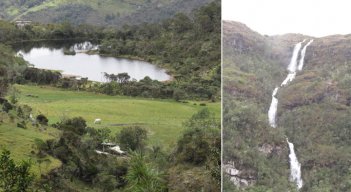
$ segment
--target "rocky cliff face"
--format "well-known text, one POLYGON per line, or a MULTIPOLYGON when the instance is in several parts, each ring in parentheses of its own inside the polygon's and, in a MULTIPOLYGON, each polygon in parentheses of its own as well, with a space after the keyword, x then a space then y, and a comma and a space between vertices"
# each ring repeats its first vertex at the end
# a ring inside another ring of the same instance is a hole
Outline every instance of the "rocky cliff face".
POLYGON ((223 94, 224 103, 223 124, 223 140, 224 146, 223 163, 229 166, 235 165, 236 174, 234 175, 227 171, 225 175, 225 190, 235 189, 234 185, 251 189, 272 189, 278 191, 296 190, 294 184, 289 181, 288 146, 284 141, 286 136, 294 143, 297 156, 299 157, 304 185, 299 191, 346 191, 351 187, 349 166, 351 157, 351 107, 351 35, 337 35, 319 38, 315 38, 299 34, 290 34, 275 36, 263 36, 253 31, 243 24, 237 22, 223 21, 223 83, 224 87, 223 94), (314 41, 307 49, 305 57, 303 70, 297 72, 296 78, 285 87, 280 88, 276 96, 279 100, 277 119, 277 128, 271 129, 266 116, 270 103, 272 90, 283 81, 287 73, 287 68, 295 44, 305 39, 314 39, 314 41), (251 179, 248 185, 238 179, 242 173, 246 173, 245 177, 251 179))

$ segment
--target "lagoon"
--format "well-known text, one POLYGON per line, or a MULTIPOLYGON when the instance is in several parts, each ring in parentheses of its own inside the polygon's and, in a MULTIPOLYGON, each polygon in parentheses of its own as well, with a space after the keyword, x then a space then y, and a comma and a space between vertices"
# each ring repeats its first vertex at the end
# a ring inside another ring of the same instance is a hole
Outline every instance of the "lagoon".
MULTIPOLYGON (((83 77, 88 77, 89 80, 101 82, 105 82, 107 81, 104 77, 105 72, 109 74, 128 73, 131 79, 142 80, 145 76, 149 76, 152 79, 160 81, 165 81, 170 79, 170 77, 166 72, 166 70, 147 62, 143 61, 102 56, 86 54, 84 50, 80 50, 81 46, 75 44, 72 48, 78 52, 74 55, 64 55, 64 48, 34 47, 27 51, 19 50, 17 55, 22 55, 25 60, 34 65, 34 67, 44 69, 57 70, 61 71, 63 75, 73 75, 83 77)), ((91 47, 95 49, 95 45, 91 47)))

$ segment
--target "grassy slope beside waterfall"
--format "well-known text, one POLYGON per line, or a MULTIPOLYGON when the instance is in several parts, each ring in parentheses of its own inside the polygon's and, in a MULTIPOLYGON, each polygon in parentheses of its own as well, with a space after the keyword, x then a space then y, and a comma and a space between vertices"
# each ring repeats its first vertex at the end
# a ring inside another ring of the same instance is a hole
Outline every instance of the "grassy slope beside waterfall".
MULTIPOLYGON (((350 54, 348 53, 350 36, 333 36, 316 39, 307 49, 304 70, 298 73, 296 79, 286 87, 281 88, 277 96, 279 101, 277 120, 278 127, 274 130, 268 125, 267 113, 271 100, 271 95, 275 86, 280 84, 287 74, 286 67, 289 62, 294 44, 309 37, 291 34, 271 37, 262 36, 252 31, 242 24, 234 22, 224 22, 224 80, 224 117, 223 121, 224 133, 224 164, 233 160, 237 169, 244 172, 240 175, 244 178, 254 178, 253 185, 240 190, 255 191, 285 191, 288 187, 291 191, 295 190, 294 184, 289 181, 288 147, 285 141, 285 135, 295 146, 295 151, 301 164, 302 174, 304 185, 300 191, 347 191, 350 187, 351 171, 347 168, 350 163, 351 150, 349 146, 351 138, 350 131, 350 101, 351 96, 350 77, 350 54)), ((233 184, 225 177, 225 191, 236 190, 233 184)))

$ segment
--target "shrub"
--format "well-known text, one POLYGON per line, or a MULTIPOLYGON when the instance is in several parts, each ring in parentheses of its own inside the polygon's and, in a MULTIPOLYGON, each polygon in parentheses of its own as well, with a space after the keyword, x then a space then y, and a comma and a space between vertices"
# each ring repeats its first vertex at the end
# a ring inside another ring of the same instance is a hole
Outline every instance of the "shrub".
POLYGON ((117 135, 117 139, 122 149, 129 149, 133 151, 138 150, 143 150, 145 146, 145 142, 147 138, 147 131, 144 129, 138 126, 133 126, 135 127, 127 127, 121 130, 121 132, 117 135))
POLYGON ((65 120, 61 123, 60 123, 59 127, 64 130, 67 131, 71 131, 79 135, 82 135, 86 133, 86 121, 81 117, 73 117, 75 118, 65 120))
POLYGON ((44 125, 48 125, 48 121, 47 117, 42 114, 41 114, 37 116, 36 119, 39 124, 44 125))
POLYGON ((16 164, 13 159, 11 159, 10 155, 10 151, 6 150, 4 150, 1 155, 0 160, 0 191, 27 191, 30 187, 32 184, 34 177, 30 172, 31 163, 24 161, 20 164, 16 164))
POLYGON ((2 102, 2 110, 7 113, 14 108, 13 107, 6 99, 3 99, 2 102))
POLYGON ((17 123, 17 127, 25 129, 27 128, 25 121, 20 121, 22 122, 17 123))

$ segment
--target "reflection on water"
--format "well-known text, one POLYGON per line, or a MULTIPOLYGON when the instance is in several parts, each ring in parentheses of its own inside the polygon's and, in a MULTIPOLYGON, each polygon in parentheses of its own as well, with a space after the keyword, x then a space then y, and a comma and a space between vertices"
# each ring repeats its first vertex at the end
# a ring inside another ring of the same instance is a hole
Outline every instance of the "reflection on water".
POLYGON ((23 58, 37 68, 57 70, 61 70, 63 74, 76 75, 83 77, 88 77, 89 80, 104 82, 105 80, 103 76, 104 72, 111 74, 116 74, 126 72, 133 78, 137 80, 143 79, 146 75, 153 79, 161 81, 169 80, 170 77, 165 70, 146 62, 136 60, 122 59, 111 57, 105 57, 97 55, 90 55, 83 53, 78 53, 74 56, 70 55, 64 55, 63 48, 58 49, 54 48, 40 47, 42 48, 33 48, 28 51, 19 51, 18 53, 23 55, 23 58))

